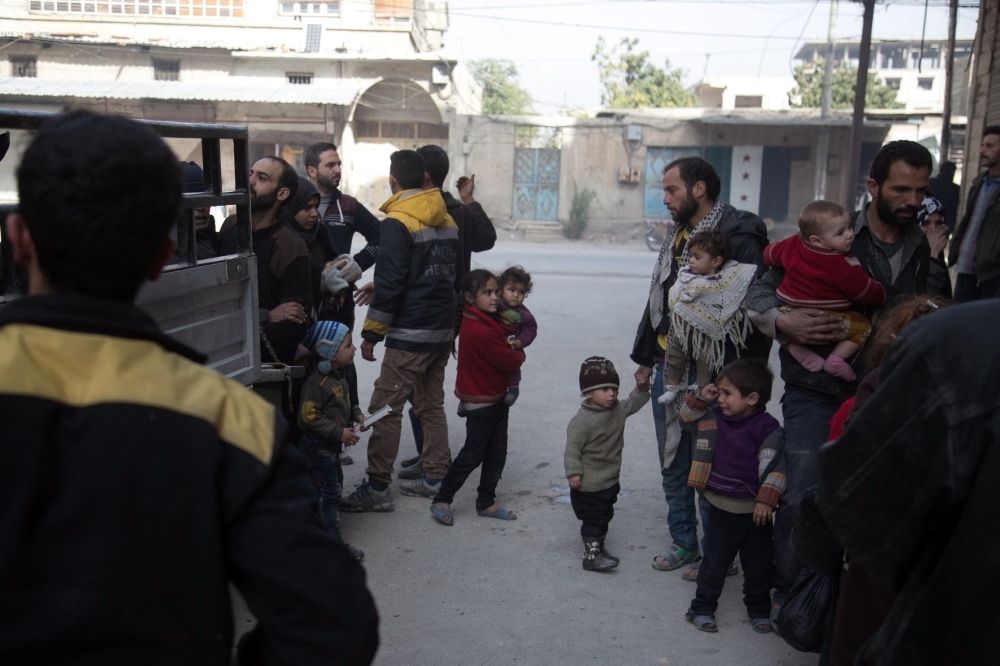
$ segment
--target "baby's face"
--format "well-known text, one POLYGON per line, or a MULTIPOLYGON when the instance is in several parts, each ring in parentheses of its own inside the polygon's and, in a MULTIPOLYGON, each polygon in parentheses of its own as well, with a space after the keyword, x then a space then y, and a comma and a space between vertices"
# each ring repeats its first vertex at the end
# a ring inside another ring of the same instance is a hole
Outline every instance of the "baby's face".
POLYGON ((722 257, 713 257, 706 250, 701 247, 690 248, 689 255, 689 268, 691 272, 696 275, 714 275, 718 270, 722 262, 722 257))
POLYGON ((849 216, 844 216, 831 218, 823 222, 819 234, 815 234, 810 237, 809 242, 814 245, 818 245, 837 252, 844 253, 849 251, 853 243, 854 235, 849 216))
POLYGON ((517 307, 521 306, 526 296, 526 287, 523 283, 515 282, 509 282, 503 286, 502 300, 510 307, 517 307))
POLYGON ((590 402, 596 406, 604 408, 609 408, 614 405, 617 398, 617 389, 609 387, 603 387, 586 392, 585 395, 590 402))

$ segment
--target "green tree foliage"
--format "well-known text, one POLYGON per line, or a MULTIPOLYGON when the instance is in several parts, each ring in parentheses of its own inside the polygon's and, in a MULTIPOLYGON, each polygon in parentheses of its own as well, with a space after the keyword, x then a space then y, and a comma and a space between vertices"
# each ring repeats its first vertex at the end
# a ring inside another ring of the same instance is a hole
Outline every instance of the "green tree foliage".
MULTIPOLYGON (((789 93, 789 99, 792 107, 820 107, 825 63, 821 58, 814 63, 807 63, 796 67, 794 76, 797 84, 789 93)), ((853 108, 855 94, 855 87, 857 80, 857 68, 849 65, 838 67, 834 71, 832 87, 832 108, 853 108)), ((884 83, 877 74, 868 74, 865 103, 866 108, 883 109, 893 109, 901 106, 896 100, 896 91, 884 83)))
POLYGON ((634 52, 638 39, 623 38, 619 45, 608 48, 602 36, 597 42, 592 59, 597 64, 603 91, 600 99, 605 107, 618 109, 639 108, 689 107, 695 105, 696 99, 683 88, 683 69, 671 69, 669 59, 665 60, 665 67, 661 68, 651 62, 648 51, 634 52))
POLYGON ((489 114, 522 115, 531 112, 531 96, 520 84, 518 80, 519 73, 516 66, 508 60, 490 58, 470 61, 468 66, 473 77, 483 88, 483 96, 482 113, 489 114))

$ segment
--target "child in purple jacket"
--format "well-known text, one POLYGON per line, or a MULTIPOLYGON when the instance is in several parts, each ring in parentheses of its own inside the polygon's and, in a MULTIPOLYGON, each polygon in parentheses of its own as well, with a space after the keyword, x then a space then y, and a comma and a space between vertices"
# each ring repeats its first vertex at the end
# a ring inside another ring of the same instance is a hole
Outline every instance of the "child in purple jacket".
MULTIPOLYGON (((523 349, 533 342, 537 334, 537 323, 530 311, 523 305, 523 301, 532 289, 531 276, 520 266, 509 266, 499 277, 501 288, 501 296, 497 313, 497 319, 508 336, 508 341, 512 349, 523 349)), ((519 386, 521 375, 520 370, 510 375, 510 385, 504 401, 506 405, 513 405, 519 394, 519 386)))

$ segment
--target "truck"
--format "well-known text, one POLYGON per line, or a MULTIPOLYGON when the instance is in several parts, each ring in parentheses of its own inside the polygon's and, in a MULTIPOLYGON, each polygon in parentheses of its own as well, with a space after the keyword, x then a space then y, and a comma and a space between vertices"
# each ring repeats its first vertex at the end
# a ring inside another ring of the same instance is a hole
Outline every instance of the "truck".
MULTIPOLYGON (((258 383, 287 382, 304 374, 303 369, 261 362, 257 280, 257 260, 253 253, 250 210, 247 127, 138 120, 163 138, 200 139, 206 190, 201 193, 185 193, 174 234, 177 247, 175 263, 167 266, 158 280, 143 285, 136 303, 155 320, 164 332, 207 357, 207 366, 248 387, 258 383), (198 261, 197 256, 193 209, 214 206, 235 207, 238 247, 236 254, 198 261), (225 140, 233 143, 235 187, 228 191, 223 189, 222 144, 225 140)), ((28 287, 23 270, 14 263, 10 244, 5 238, 6 219, 16 208, 16 203, 0 205, 0 307, 23 295, 28 287)), ((34 131, 55 114, 0 109, 0 134, 6 130, 34 131)))

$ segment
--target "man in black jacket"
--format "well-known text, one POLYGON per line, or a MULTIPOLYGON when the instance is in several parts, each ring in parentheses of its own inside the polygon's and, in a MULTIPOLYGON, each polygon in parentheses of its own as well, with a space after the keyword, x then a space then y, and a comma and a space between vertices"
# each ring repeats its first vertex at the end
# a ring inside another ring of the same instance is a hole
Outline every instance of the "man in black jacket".
MULTIPOLYGON (((764 272, 762 253, 768 242, 766 228, 762 220, 754 214, 736 209, 720 200, 721 182, 712 165, 700 157, 685 157, 668 164, 663 173, 664 204, 669 209, 675 225, 668 234, 658 258, 647 304, 639 325, 631 357, 639 366, 634 375, 638 385, 651 385, 651 401, 661 467, 664 463, 667 432, 666 408, 656 401, 663 392, 663 363, 669 329, 668 293, 686 256, 685 249, 689 238, 697 232, 718 230, 729 238, 733 248, 733 260, 758 265, 758 276, 764 272)), ((663 489, 668 506, 667 521, 673 544, 669 551, 655 556, 652 566, 659 570, 673 570, 700 560, 694 490, 686 485, 691 463, 691 434, 683 431, 674 459, 666 469, 661 469, 663 489)), ((767 336, 754 329, 741 355, 767 359, 772 342, 767 336)), ((737 358, 731 343, 726 350, 727 361, 737 358)), ((707 503, 701 497, 703 528, 708 509, 707 503)), ((696 573, 693 566, 687 577, 692 580, 696 573)))
MULTIPOLYGON (((863 313, 877 328, 876 314, 899 298, 926 293, 930 259, 930 246, 918 224, 917 216, 928 186, 932 163, 930 152, 918 143, 910 141, 893 141, 882 147, 873 160, 867 188, 873 200, 851 216, 856 237, 848 254, 857 258, 866 274, 881 283, 886 292, 885 305, 862 308, 863 313)), ((831 419, 842 403, 855 393, 856 383, 846 383, 823 372, 808 372, 782 349, 780 353, 782 378, 786 384, 782 404, 787 472, 787 486, 775 518, 775 604, 780 606, 802 565, 790 548, 789 539, 804 491, 817 482, 817 449, 827 440, 831 419)), ((780 269, 771 269, 748 293, 746 304, 756 325, 783 343, 790 340, 809 345, 830 346, 821 350, 824 356, 842 336, 842 321, 836 317, 826 317, 818 310, 796 309, 784 314, 778 313, 775 291, 784 273, 780 269)), ((864 348, 853 364, 859 379, 864 377, 864 348)))
MULTIPOLYGON (((354 198, 341 192, 339 188, 342 177, 342 161, 335 145, 327 142, 320 142, 311 145, 305 150, 304 161, 308 177, 321 195, 319 210, 321 221, 329 234, 337 255, 350 254, 355 233, 360 233, 366 239, 366 246, 353 256, 361 270, 365 271, 374 265, 378 256, 381 232, 381 222, 363 205, 354 198)), ((349 293, 338 319, 353 329, 355 304, 349 293)))
POLYGON ((370 664, 378 647, 377 616, 360 564, 321 525, 315 493, 300 456, 285 442, 286 424, 270 405, 243 387, 200 365, 203 357, 169 337, 133 302, 144 279, 155 280, 174 250, 169 236, 181 199, 180 168, 168 147, 148 129, 128 119, 79 112, 47 122, 26 151, 18 172, 19 213, 8 217, 5 238, 29 276, 29 294, 0 310, 0 575, 0 663, 7 665, 64 664, 225 666, 231 662, 233 621, 228 581, 238 586, 259 624, 239 642, 239 664, 370 664))

